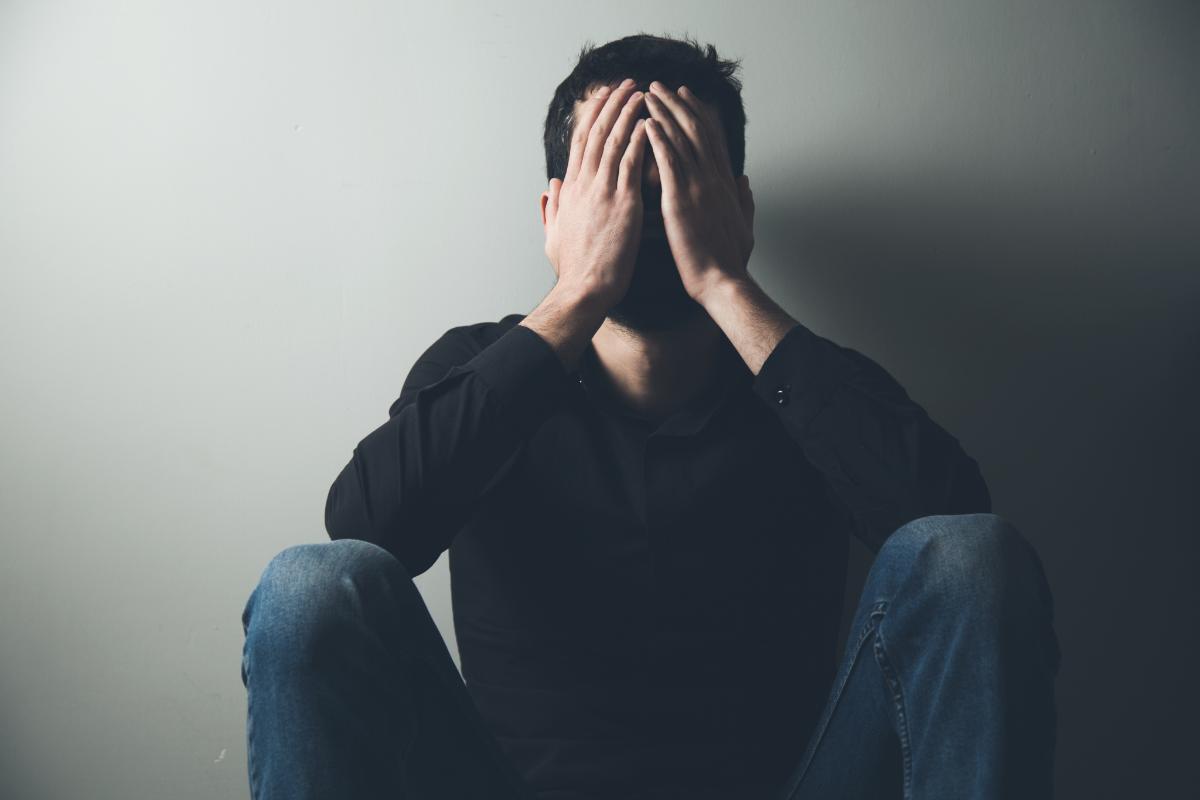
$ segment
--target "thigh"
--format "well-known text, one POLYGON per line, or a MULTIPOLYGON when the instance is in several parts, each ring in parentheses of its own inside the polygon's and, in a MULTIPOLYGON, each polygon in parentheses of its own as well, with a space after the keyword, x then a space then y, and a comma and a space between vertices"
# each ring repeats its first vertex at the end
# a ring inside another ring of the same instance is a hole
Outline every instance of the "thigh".
POLYGON ((844 652, 821 717, 797 766, 782 788, 770 800, 816 800, 826 798, 845 800, 888 800, 901 797, 903 772, 901 748, 893 724, 894 705, 882 672, 874 656, 875 633, 883 612, 880 605, 867 602, 865 596, 860 601, 844 652))
POLYGON ((491 800, 531 800, 532 794, 479 714, 418 589, 400 561, 381 546, 350 539, 291 546, 277 555, 263 572, 242 613, 245 632, 242 673, 250 698, 247 725, 252 794, 255 798, 369 797, 381 800, 472 798, 491 800))
MULTIPOLYGON (((517 771, 482 718, 450 656, 444 641, 439 636, 435 645, 418 656, 405 661, 403 671, 411 692, 414 716, 413 735, 404 745, 400 758, 402 797, 424 800, 495 798, 499 800, 535 800, 532 791, 517 771)), ((427 625, 435 627, 430 617, 427 625)))

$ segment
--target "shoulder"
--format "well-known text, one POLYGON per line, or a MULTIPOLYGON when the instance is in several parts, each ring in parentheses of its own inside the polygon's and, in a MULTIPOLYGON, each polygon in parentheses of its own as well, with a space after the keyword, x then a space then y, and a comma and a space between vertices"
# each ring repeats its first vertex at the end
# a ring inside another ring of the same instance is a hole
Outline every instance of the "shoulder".
POLYGON ((489 346, 527 315, 519 313, 513 313, 502 316, 498 319, 466 323, 450 327, 428 346, 421 359, 431 357, 448 365, 464 363, 489 346))
POLYGON ((388 412, 393 416, 420 389, 442 379, 451 368, 465 364, 497 340, 527 315, 520 313, 509 313, 496 320, 481 321, 456 325, 447 329, 426 346, 411 368, 405 380, 399 397, 388 412))

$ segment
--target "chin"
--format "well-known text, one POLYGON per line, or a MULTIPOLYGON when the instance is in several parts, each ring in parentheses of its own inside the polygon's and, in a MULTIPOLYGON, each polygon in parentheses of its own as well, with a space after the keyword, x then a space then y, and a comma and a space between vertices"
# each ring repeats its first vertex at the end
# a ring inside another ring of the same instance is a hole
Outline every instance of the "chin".
POLYGON ((681 327, 694 320, 697 315, 707 312, 687 294, 665 239, 649 238, 644 235, 629 288, 620 301, 609 309, 607 316, 615 323, 633 330, 647 332, 670 330, 681 327))

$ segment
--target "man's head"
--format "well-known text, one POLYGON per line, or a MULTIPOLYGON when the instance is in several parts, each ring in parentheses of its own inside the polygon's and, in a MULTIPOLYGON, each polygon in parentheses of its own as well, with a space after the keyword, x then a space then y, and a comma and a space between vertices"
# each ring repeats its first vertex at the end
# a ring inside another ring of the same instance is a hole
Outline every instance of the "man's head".
MULTIPOLYGON (((576 116, 581 103, 603 86, 615 86, 626 77, 632 77, 641 91, 648 91, 650 81, 657 80, 674 90, 684 84, 703 102, 718 112, 735 176, 744 174, 745 136, 746 117, 741 97, 741 83, 735 76, 740 60, 720 60, 712 44, 703 47, 689 37, 678 39, 636 33, 596 48, 586 43, 573 70, 557 87, 546 117, 544 134, 547 180, 565 177, 576 116)), ((685 291, 661 226, 654 218, 660 214, 661 185, 652 149, 646 144, 642 182, 643 200, 647 219, 628 292, 607 314, 616 323, 640 331, 673 329, 705 312, 685 291)), ((649 112, 643 107, 639 116, 648 118, 649 112)))

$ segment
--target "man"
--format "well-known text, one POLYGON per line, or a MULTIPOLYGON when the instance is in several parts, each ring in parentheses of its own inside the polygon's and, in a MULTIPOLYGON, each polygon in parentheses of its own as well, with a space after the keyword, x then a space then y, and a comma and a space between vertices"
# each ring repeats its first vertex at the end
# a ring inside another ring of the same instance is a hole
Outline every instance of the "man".
POLYGON ((1051 796, 1058 652, 1050 593, 1037 553, 1011 523, 990 512, 990 495, 976 463, 875 361, 818 336, 783 311, 748 274, 754 205, 743 163, 745 119, 733 66, 692 42, 638 34, 584 52, 552 103, 545 130, 549 184, 539 202, 556 285, 532 312, 449 329, 414 364, 386 423, 363 439, 330 489, 325 513, 330 542, 288 547, 269 563, 243 611, 249 779, 254 798, 730 798, 1038 798, 1051 796), (448 549, 461 679, 413 581, 448 549), (849 533, 876 551, 839 667, 836 657, 849 533))

